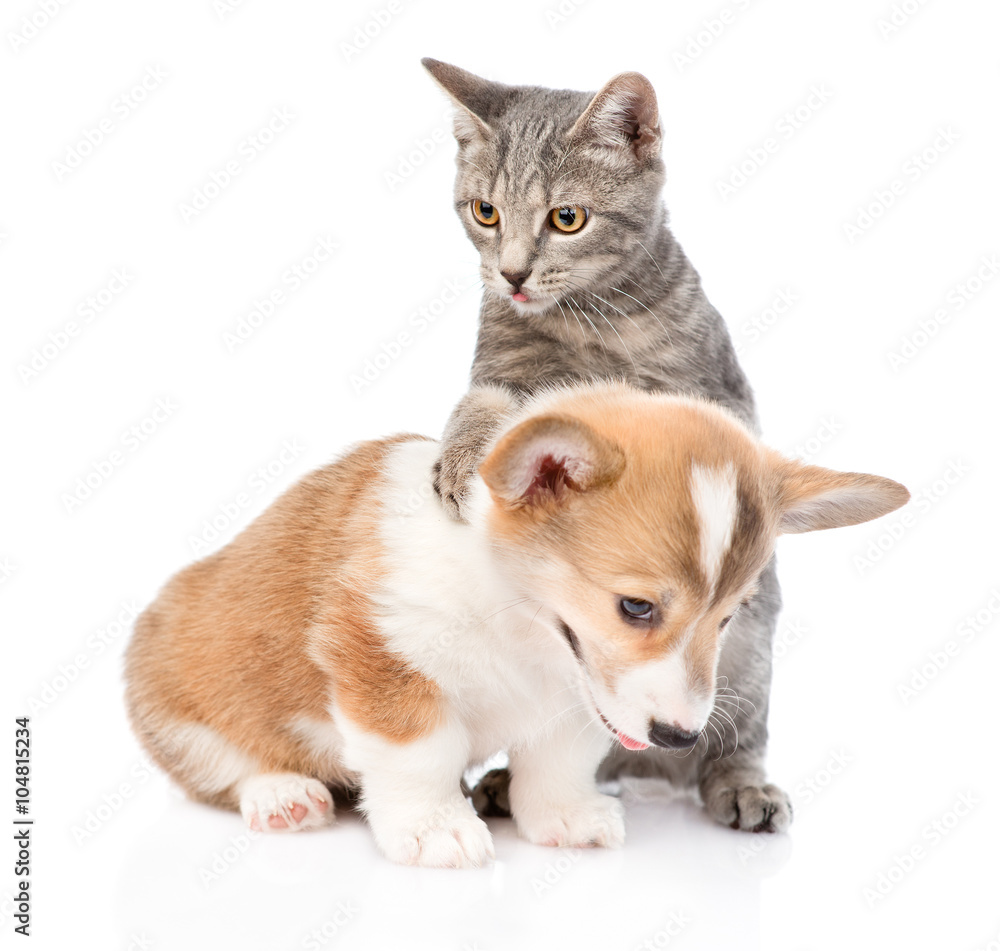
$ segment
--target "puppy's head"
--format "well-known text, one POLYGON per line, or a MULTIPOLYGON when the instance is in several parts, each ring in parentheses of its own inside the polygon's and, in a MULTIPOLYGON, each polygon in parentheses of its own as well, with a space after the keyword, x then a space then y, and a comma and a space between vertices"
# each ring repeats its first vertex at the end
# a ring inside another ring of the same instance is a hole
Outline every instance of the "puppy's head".
POLYGON ((630 749, 654 745, 677 749, 694 745, 715 703, 716 663, 731 620, 753 595, 760 575, 772 556, 777 535, 854 524, 884 515, 905 503, 910 495, 902 485, 879 476, 837 472, 788 460, 760 445, 734 417, 709 403, 608 385, 554 394, 535 404, 529 415, 504 434, 479 469, 493 500, 486 521, 497 553, 525 591, 542 602, 548 622, 574 656, 588 696, 608 728, 630 749))

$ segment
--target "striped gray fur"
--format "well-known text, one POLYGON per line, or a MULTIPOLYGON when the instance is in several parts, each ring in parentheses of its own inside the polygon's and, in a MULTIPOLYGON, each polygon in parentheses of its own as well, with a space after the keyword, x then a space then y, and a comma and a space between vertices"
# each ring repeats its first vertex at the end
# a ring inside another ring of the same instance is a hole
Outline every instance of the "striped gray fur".
MULTIPOLYGON (((550 384, 619 378, 649 391, 701 395, 729 407, 756 432, 758 425, 752 391, 740 367, 724 321, 705 295, 698 275, 671 232, 661 197, 665 176, 661 153, 661 129, 655 94, 647 79, 633 72, 614 77, 597 94, 495 83, 429 58, 423 64, 453 100, 458 155, 453 205, 479 254, 484 293, 470 389, 448 420, 434 485, 451 515, 461 520, 468 483, 502 423, 525 397, 550 384), (586 224, 575 234, 562 234, 546 223, 550 212, 566 205, 589 209, 586 224), (473 200, 488 201, 500 214, 500 224, 486 227, 472 215, 473 200), (528 274, 520 286, 528 301, 513 300, 514 285, 500 272, 528 274)), ((791 810, 787 795, 765 781, 764 761, 772 640, 781 600, 772 562, 753 603, 733 620, 718 669, 727 689, 720 691, 714 731, 708 731, 690 756, 653 749, 639 754, 618 750, 601 767, 605 779, 625 773, 667 776, 680 784, 697 784, 710 815, 737 828, 779 832, 789 825, 791 810)), ((507 775, 502 771, 487 776, 476 791, 477 805, 486 810, 503 802, 507 775)))

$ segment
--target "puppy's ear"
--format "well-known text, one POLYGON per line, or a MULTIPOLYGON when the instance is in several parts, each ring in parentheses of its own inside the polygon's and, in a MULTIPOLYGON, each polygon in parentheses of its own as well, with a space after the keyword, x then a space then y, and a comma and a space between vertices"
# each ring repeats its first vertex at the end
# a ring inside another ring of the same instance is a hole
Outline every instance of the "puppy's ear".
POLYGON ((451 99, 455 107, 454 120, 454 136, 462 146, 477 139, 486 139, 492 133, 487 120, 492 106, 502 97, 507 87, 503 84, 492 82, 460 68, 428 57, 421 60, 422 64, 451 99))
POLYGON ((658 109, 655 92, 649 80, 638 72, 626 72, 615 76, 597 93, 569 133, 570 143, 592 147, 605 152, 613 159, 621 155, 629 155, 640 163, 659 155, 661 139, 658 109))
POLYGON ((779 480, 778 502, 779 508, 778 530, 783 533, 797 533, 857 524, 880 517, 899 508, 909 500, 911 494, 904 486, 892 480, 875 475, 834 471, 781 458, 777 465, 779 480))
POLYGON ((504 435, 481 465, 479 471, 496 502, 505 507, 538 506, 563 503, 574 495, 612 484, 621 475, 626 459, 620 448, 579 421, 569 417, 547 415, 528 419, 504 435))

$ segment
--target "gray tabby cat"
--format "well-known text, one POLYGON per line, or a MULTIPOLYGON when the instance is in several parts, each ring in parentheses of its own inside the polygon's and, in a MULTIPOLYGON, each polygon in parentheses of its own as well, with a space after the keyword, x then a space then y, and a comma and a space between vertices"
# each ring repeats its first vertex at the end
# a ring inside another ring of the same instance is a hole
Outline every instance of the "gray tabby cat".
MULTIPOLYGON (((649 82, 636 72, 617 75, 596 94, 495 83, 431 58, 422 62, 455 104, 454 132, 459 144, 454 207, 481 256, 480 272, 485 288, 470 389, 447 423, 435 486, 451 515, 461 520, 468 483, 505 415, 542 386, 592 379, 623 379, 646 390, 703 395, 730 408, 754 430, 758 428, 752 392, 738 364, 725 324, 704 294, 698 276, 669 229, 660 194, 665 179, 656 96, 649 82)), ((628 752, 619 747, 602 765, 602 779, 628 773, 666 776, 679 785, 697 785, 708 812, 719 822, 744 830, 783 831, 792 819, 788 795, 767 782, 764 767, 772 640, 781 598, 772 561, 761 580, 759 593, 732 621, 719 665, 720 685, 711 724, 693 750, 628 752)), ((504 813, 508 774, 500 770, 487 775, 476 790, 475 802, 482 813, 504 813)))

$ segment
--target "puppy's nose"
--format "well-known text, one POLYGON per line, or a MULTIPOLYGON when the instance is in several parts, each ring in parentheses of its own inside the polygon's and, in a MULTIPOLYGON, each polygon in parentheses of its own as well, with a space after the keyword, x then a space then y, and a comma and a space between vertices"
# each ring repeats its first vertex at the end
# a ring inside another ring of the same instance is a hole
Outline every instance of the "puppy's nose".
POLYGON ((656 720, 652 720, 648 735, 652 744, 668 749, 684 749, 692 747, 698 740, 701 732, 689 732, 656 720))
POLYGON ((515 292, 519 292, 523 283, 527 280, 531 272, 530 271, 501 271, 501 276, 505 278, 512 286, 515 292))

